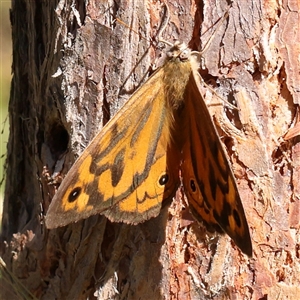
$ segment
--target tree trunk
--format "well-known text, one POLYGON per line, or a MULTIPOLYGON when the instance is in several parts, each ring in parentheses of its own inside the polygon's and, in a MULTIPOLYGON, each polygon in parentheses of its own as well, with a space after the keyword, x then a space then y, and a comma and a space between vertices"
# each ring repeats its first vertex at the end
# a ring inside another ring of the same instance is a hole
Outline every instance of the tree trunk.
MULTIPOLYGON (((165 206, 158 217, 136 226, 109 222, 104 216, 95 216, 56 230, 47 230, 43 223, 43 217, 61 180, 92 138, 147 78, 161 60, 156 59, 162 52, 150 42, 166 19, 164 6, 157 1, 28 1, 14 1, 11 14, 13 34, 13 76, 10 103, 10 137, 8 145, 6 191, 3 215, 1 252, 9 270, 31 292, 39 299, 224 299, 296 299, 300 291, 300 237, 299 233, 300 215, 300 153, 299 130, 288 136, 288 140, 281 139, 293 124, 300 101, 299 50, 300 38, 298 2, 241 1, 232 3, 228 18, 218 27, 218 20, 224 16, 228 7, 228 1, 166 1, 170 11, 170 20, 163 34, 164 39, 172 42, 176 39, 186 42, 193 50, 201 50, 214 32, 211 44, 203 55, 207 68, 202 75, 209 88, 204 87, 205 98, 230 157, 249 225, 254 249, 252 259, 244 256, 227 236, 208 232, 205 227, 184 219, 186 207, 182 191, 178 191, 170 206, 165 206), (238 106, 239 110, 231 110, 221 98, 238 106)), ((12 289, 2 281, 6 299, 12 299, 12 289)))

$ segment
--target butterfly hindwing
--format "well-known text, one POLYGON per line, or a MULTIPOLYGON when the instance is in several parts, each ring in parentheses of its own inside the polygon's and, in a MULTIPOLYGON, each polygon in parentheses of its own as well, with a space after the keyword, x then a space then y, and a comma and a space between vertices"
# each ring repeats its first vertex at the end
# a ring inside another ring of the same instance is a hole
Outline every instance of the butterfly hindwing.
POLYGON ((185 121, 186 139, 183 146, 182 173, 184 189, 192 212, 196 219, 202 220, 211 225, 217 224, 231 237, 242 251, 248 255, 252 255, 252 248, 249 230, 247 222, 235 180, 213 122, 200 91, 198 73, 193 69, 184 96, 185 107, 183 117, 185 121))
POLYGON ((178 173, 179 161, 168 149, 168 142, 170 138, 170 129, 166 117, 163 85, 161 79, 160 69, 137 91, 111 121, 97 135, 72 167, 54 197, 49 208, 46 218, 46 224, 49 229, 69 224, 98 213, 106 215, 110 220, 134 224, 144 221, 159 214, 162 201, 174 194, 179 184, 179 177, 178 173))

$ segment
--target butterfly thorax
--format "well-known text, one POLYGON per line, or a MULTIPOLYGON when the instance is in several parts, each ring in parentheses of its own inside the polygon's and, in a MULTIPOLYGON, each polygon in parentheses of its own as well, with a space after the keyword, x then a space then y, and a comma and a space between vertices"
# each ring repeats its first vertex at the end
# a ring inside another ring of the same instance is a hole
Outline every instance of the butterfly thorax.
POLYGON ((191 68, 190 56, 191 52, 189 48, 187 48, 185 44, 179 43, 175 43, 170 49, 167 54, 167 58, 164 67, 164 78, 163 78, 165 93, 167 95, 166 100, 166 106, 172 110, 177 109, 180 107, 183 101, 183 97, 189 78, 191 74, 191 68))
POLYGON ((163 67, 164 74, 163 79, 164 92, 166 96, 165 99, 167 121, 171 130, 170 134, 173 141, 175 139, 178 146, 182 144, 181 138, 175 133, 179 132, 183 133, 185 125, 182 121, 182 116, 184 115, 185 101, 185 94, 189 80, 192 75, 192 68, 198 68, 198 64, 191 50, 183 43, 175 42, 173 46, 169 49, 165 63, 163 67), (179 124, 180 128, 177 128, 179 124))

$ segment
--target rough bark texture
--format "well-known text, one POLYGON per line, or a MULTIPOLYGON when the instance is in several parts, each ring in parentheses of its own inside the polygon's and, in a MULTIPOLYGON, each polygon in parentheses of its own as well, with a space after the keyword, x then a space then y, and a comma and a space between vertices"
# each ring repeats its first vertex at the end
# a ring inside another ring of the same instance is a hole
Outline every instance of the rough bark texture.
MULTIPOLYGON (((299 297, 300 275, 300 150, 299 135, 285 142, 282 137, 292 125, 300 99, 299 54, 299 1, 252 1, 233 1, 229 16, 217 31, 209 48, 204 54, 207 69, 202 76, 221 98, 238 105, 239 111, 228 110, 216 95, 206 88, 205 96, 208 103, 220 103, 209 106, 228 150, 251 231, 254 250, 253 258, 249 259, 240 252, 228 237, 209 233, 203 226, 185 221, 184 212, 187 208, 182 200, 182 191, 178 192, 170 207, 163 208, 159 217, 137 226, 111 223, 99 215, 57 230, 46 231, 42 220, 60 179, 59 173, 64 176, 76 158, 108 119, 115 114, 136 88, 146 80, 160 51, 151 46, 148 37, 155 37, 163 18, 164 9, 160 2, 152 1, 24 1, 14 1, 12 11, 13 43, 13 76, 10 104, 10 138, 8 146, 8 166, 6 192, 3 216, 1 252, 9 270, 38 298, 43 299, 150 299, 295 299, 299 297), (129 28, 114 20, 120 18, 129 28)), ((227 1, 179 1, 167 0, 172 17, 163 35, 168 42, 178 39, 187 43, 196 51, 203 47, 228 7, 227 1)), ((12 290, 6 285, 1 289, 7 299, 13 299, 12 290)))

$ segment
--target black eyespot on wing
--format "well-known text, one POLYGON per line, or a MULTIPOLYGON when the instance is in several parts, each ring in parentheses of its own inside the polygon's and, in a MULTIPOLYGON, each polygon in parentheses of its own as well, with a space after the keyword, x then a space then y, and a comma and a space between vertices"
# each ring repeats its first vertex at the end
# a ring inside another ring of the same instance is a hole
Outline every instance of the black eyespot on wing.
POLYGON ((69 195, 68 199, 68 203, 69 202, 71 203, 77 200, 77 199, 81 193, 82 189, 81 187, 76 187, 76 189, 75 187, 69 195))
POLYGON ((196 192, 196 187, 195 182, 192 178, 190 181, 190 185, 192 192, 196 192))
POLYGON ((162 186, 166 185, 168 183, 169 179, 169 175, 166 173, 162 175, 159 179, 159 185, 162 186))

